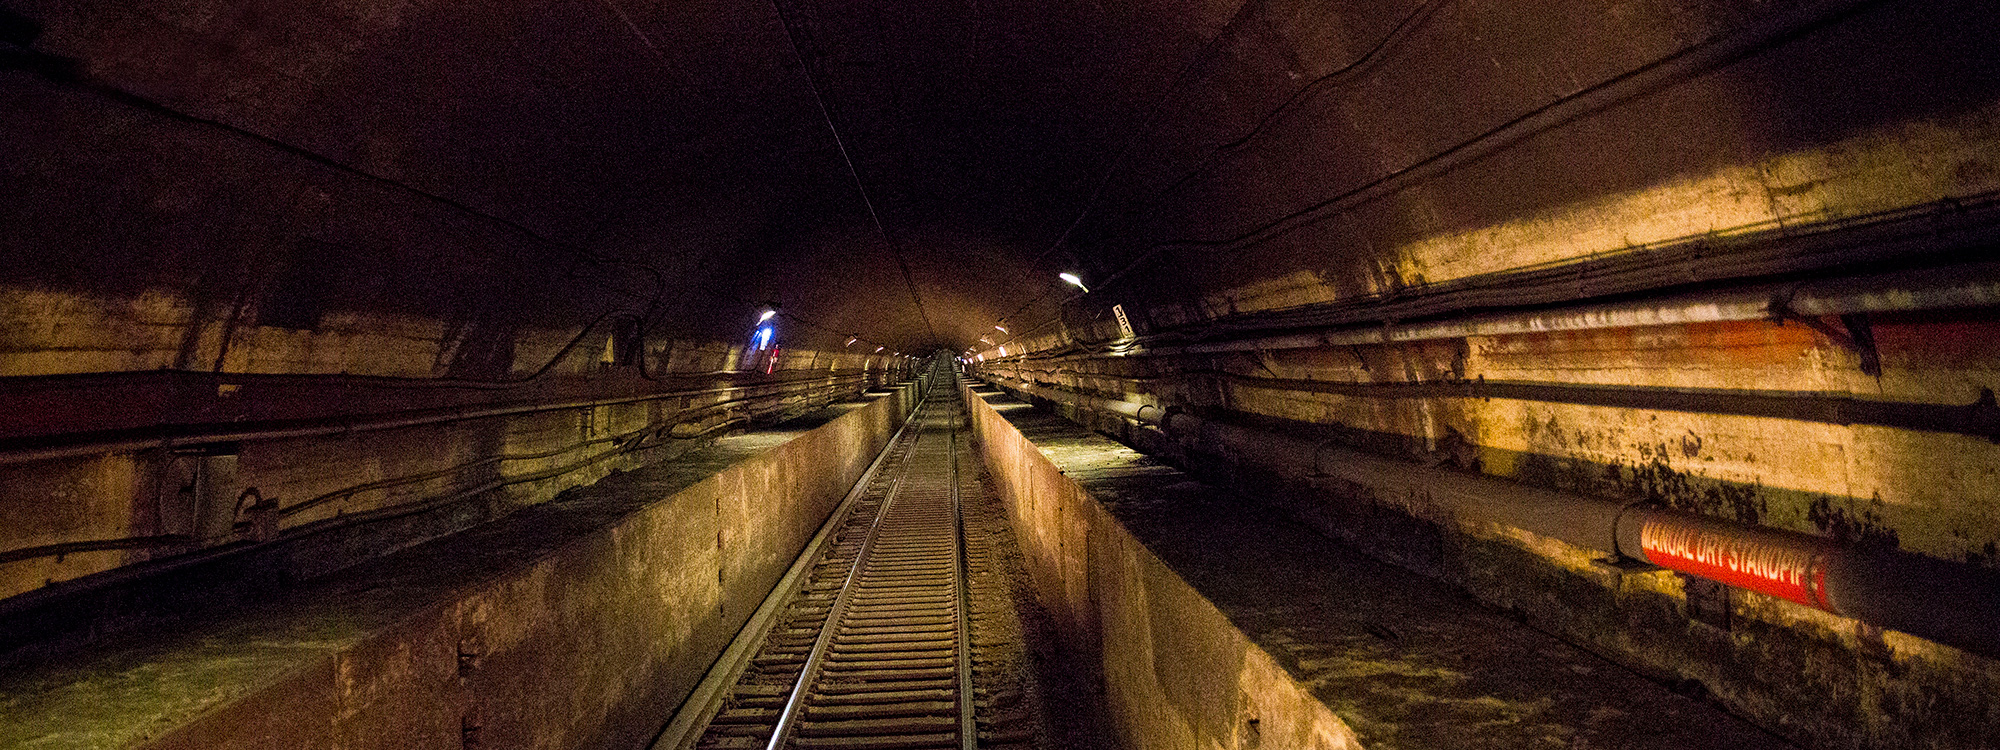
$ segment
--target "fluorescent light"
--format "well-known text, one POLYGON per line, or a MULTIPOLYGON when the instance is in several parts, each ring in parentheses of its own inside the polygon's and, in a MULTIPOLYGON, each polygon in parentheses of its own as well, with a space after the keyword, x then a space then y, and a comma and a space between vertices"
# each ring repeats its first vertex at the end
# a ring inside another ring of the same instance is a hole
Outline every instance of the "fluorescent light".
POLYGON ((1008 331, 1005 327, 997 324, 993 327, 997 330, 1002 333, 1007 333, 1008 331))
POLYGON ((845 346, 850 346, 858 341, 858 337, 850 337, 850 339, 846 342, 845 346))
POLYGON ((882 352, 885 348, 884 346, 879 346, 873 351, 876 353, 882 352))
POLYGON ((1059 274, 1059 278, 1063 281, 1078 287, 1084 292, 1088 293, 1089 289, 1076 274, 1065 272, 1059 274))

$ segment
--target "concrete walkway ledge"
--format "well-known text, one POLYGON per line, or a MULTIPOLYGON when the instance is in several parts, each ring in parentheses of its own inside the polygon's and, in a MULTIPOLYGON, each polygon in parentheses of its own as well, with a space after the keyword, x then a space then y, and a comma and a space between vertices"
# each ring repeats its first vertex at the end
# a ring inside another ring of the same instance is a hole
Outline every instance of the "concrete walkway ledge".
POLYGON ((1783 748, 1791 746, 1742 721, 1487 609, 1439 582, 1375 561, 1241 497, 1219 490, 1068 421, 981 386, 967 391, 980 450, 1013 523, 1039 597, 1061 631, 1067 653, 1101 688, 1112 731, 1130 750, 1307 749, 1585 749, 1783 748))
POLYGON ((633 747, 644 743, 664 722, 915 406, 916 386, 908 384, 778 427, 728 437, 666 463, 624 473, 465 532, 417 546, 310 583, 264 605, 211 617, 180 631, 128 638, 57 661, 0 674, 0 748, 244 748, 329 749, 633 747))

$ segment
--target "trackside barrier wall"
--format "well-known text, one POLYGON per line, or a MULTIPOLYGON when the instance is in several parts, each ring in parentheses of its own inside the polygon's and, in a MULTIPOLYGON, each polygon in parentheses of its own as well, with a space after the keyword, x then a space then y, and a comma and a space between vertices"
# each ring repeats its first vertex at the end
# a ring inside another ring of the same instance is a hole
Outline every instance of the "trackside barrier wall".
POLYGON ((1262 747, 1304 750, 1361 747, 1351 728, 1230 622, 1222 612, 1158 558, 969 386, 964 390, 978 446, 1012 524, 1040 602, 1049 610, 1068 654, 1102 688, 1113 731, 1126 748, 1153 750, 1262 747))

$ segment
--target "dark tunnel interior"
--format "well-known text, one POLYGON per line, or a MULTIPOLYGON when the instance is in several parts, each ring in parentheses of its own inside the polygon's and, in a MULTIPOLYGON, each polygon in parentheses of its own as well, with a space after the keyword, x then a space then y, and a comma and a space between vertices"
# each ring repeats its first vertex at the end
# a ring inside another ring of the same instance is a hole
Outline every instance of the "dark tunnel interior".
MULTIPOLYGON (((1096 530, 1040 568, 1065 524, 1174 525, 1212 513, 1269 517, 1364 558, 1723 716, 1779 747, 1966 749, 2000 746, 2000 126, 2000 4, 1975 0, 1136 0, 1125 2, 718 0, 0 0, 0 747, 613 747, 658 730, 834 507, 774 501, 746 528, 746 562, 703 563, 719 620, 673 620, 652 640, 695 643, 556 710, 437 707, 444 745, 413 728, 424 709, 374 723, 348 666, 309 713, 341 739, 305 741, 229 676, 160 677, 165 635, 256 641, 271 601, 321 612, 392 580, 422 550, 556 550, 553 528, 627 535, 636 515, 569 515, 631 477, 796 460, 718 492, 839 499, 899 425, 942 419, 903 400, 949 392, 983 476, 1060 631, 1067 585, 1088 587, 1102 680, 1123 680, 1096 530), (1141 490, 1116 482, 1169 468, 1238 499, 1135 521, 1141 490), (1081 433, 998 406, 997 393, 1041 406, 1081 433), (1034 515, 1063 492, 1103 502, 1098 510, 1034 515)), ((1266 747, 1645 747, 1513 702, 1335 681, 1321 651, 1284 651, 1248 612, 1280 602, 1205 591, 1277 676, 1182 694, 1158 664, 1159 695, 1100 687, 1117 747, 1266 747), (1426 732, 1444 716, 1543 730, 1547 744, 1426 732), (1330 734, 1285 734, 1282 706, 1307 705, 1330 734), (1369 713, 1370 689, 1430 701, 1406 714, 1369 713), (1288 678, 1304 702, 1259 703, 1288 678)), ((465 659, 507 664, 496 626, 456 642, 459 692, 480 696, 465 659)), ((520 674, 580 673, 627 658, 547 647, 520 674)), ((1164 609, 1136 619, 1163 643, 1216 644, 1164 609)), ((1200 591, 1202 549, 1153 549, 1200 591)), ((563 566, 582 602, 617 587, 563 566)), ((1217 519, 1213 544, 1261 536, 1217 519)), ((523 676, 506 699, 536 706, 540 688, 523 676)), ((737 531, 689 536, 729 556, 737 531)), ((451 611, 513 612, 485 593, 451 611)), ((552 564, 525 552, 479 571, 552 564)))

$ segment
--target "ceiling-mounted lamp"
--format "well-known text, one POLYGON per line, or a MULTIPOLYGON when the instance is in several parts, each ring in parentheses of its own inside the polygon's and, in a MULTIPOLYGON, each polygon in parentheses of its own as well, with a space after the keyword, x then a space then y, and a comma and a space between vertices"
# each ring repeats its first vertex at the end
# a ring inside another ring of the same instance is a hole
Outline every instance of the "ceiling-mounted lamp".
POLYGON ((993 327, 1003 334, 1009 331, 1002 325, 997 324, 993 327))
POLYGON ((881 346, 877 346, 874 351, 875 353, 879 353, 887 347, 881 346))
POLYGON ((1077 287, 1085 293, 1090 292, 1089 288, 1085 285, 1079 276, 1073 273, 1064 272, 1059 274, 1059 279, 1077 287))

